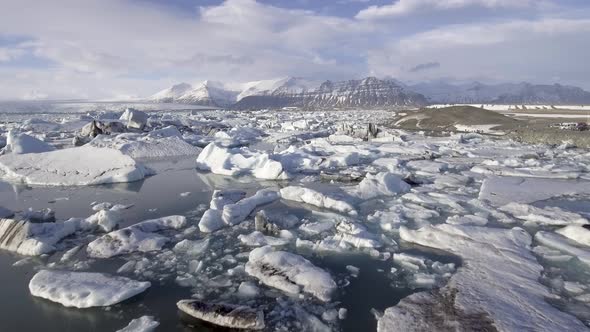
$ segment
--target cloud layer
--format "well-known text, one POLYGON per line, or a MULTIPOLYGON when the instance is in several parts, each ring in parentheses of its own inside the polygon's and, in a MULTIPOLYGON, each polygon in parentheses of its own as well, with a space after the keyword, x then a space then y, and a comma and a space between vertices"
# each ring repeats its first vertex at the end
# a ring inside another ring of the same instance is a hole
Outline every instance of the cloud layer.
POLYGON ((322 79, 343 79, 368 75, 389 76, 404 80, 424 80, 448 77, 459 79, 483 78, 492 80, 554 82, 578 84, 590 89, 590 67, 585 59, 590 58, 590 47, 585 40, 590 30, 589 7, 576 1, 490 0, 400 0, 379 6, 371 5, 371 1, 354 2, 366 7, 353 15, 325 11, 302 5, 295 9, 249 0, 229 0, 202 7, 195 5, 191 10, 179 11, 166 5, 136 0, 96 0, 16 1, 0 0, 4 9, 0 23, 0 99, 15 99, 34 96, 54 98, 119 98, 148 95, 168 85, 181 81, 193 82, 208 79, 236 82, 291 75, 322 79))

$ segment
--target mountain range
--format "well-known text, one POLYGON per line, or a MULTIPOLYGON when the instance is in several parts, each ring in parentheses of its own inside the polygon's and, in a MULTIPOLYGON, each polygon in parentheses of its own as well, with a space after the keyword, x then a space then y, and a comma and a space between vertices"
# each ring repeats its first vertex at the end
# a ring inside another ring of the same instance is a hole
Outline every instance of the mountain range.
POLYGON ((322 82, 293 77, 285 77, 280 79, 256 81, 239 84, 228 84, 212 81, 205 81, 194 86, 186 83, 176 84, 149 97, 148 101, 167 103, 182 103, 232 109, 256 109, 294 107, 309 109, 354 108, 387 108, 420 107, 430 104, 530 104, 573 105, 590 104, 590 92, 577 87, 557 84, 551 85, 543 85, 527 83, 485 84, 478 82, 455 84, 437 81, 408 85, 393 79, 380 79, 373 77, 355 80, 341 81, 326 81, 322 82))

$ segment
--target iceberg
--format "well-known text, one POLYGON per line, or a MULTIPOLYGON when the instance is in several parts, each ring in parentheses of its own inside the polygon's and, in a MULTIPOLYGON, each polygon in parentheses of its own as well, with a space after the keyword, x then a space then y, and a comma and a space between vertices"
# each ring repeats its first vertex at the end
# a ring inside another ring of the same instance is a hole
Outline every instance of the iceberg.
POLYGON ((262 311, 253 309, 249 307, 222 303, 209 303, 196 300, 182 300, 177 303, 177 307, 183 312, 198 319, 220 326, 237 329, 242 329, 261 330, 265 328, 264 316, 262 311))
POLYGON ((66 186, 78 186, 125 182, 131 182, 143 179, 146 174, 144 167, 136 162, 131 158, 114 149, 84 146, 47 152, 24 154, 9 154, 0 156, 0 173, 4 173, 4 177, 11 180, 16 180, 31 185, 66 186))
POLYGON ((169 229, 180 229, 186 225, 186 217, 182 216, 174 215, 166 217, 144 221, 122 229, 111 232, 100 237, 88 244, 87 252, 90 257, 101 258, 108 258, 119 255, 126 254, 138 251, 145 252, 160 250, 165 244, 169 242, 169 238, 155 233, 157 232, 169 229))
POLYGON ((109 306, 123 301, 129 298, 141 293, 151 286, 150 282, 140 282, 125 277, 115 276, 99 273, 41 270, 33 276, 29 284, 29 288, 31 295, 59 303, 67 307, 86 308, 92 307, 109 306))
POLYGON ((263 283, 270 286, 291 294, 299 294, 301 290, 311 294, 322 301, 329 301, 337 286, 329 273, 314 265, 306 259, 301 256, 291 253, 283 251, 273 251, 271 246, 267 246, 251 250, 249 260, 246 264, 245 269, 248 274, 257 278, 263 283))

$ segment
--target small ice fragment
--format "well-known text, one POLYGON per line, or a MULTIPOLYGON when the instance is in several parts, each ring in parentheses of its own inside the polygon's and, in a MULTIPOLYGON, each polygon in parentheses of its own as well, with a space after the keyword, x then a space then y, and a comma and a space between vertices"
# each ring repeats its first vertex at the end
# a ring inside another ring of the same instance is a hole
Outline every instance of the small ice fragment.
POLYGON ((153 316, 143 316, 132 320, 127 326, 121 329, 116 332, 151 332, 155 330, 160 324, 159 322, 155 321, 153 316))

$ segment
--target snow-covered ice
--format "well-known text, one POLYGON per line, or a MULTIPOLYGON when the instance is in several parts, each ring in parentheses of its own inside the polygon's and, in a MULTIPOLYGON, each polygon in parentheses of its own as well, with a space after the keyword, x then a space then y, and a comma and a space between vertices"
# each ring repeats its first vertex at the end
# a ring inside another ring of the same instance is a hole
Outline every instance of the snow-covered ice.
POLYGON ((289 252, 281 251, 274 251, 270 246, 265 246, 251 251, 246 268, 247 273, 257 278, 263 283, 269 286, 277 288, 289 294, 298 294, 302 291, 309 293, 321 300, 325 301, 329 301, 337 286, 330 274, 314 265, 306 259, 301 256, 289 252))
POLYGON ((133 320, 125 327, 115 332, 152 332, 160 325, 159 322, 155 321, 153 316, 143 316, 133 320))
POLYGON ((19 181, 31 185, 75 186, 137 181, 143 179, 146 174, 144 167, 119 151, 113 149, 84 146, 40 153, 20 154, 9 154, 0 156, 0 175, 7 179, 19 181))
POLYGON ((443 224, 435 226, 426 226, 417 230, 402 228, 400 234, 404 241, 447 251, 460 256, 464 261, 463 265, 451 278, 447 285, 433 294, 417 293, 402 300, 397 306, 387 309, 383 317, 379 319, 378 330, 385 331, 415 329, 428 330, 441 328, 441 320, 458 324, 466 329, 481 329, 488 326, 505 331, 521 331, 525 330, 544 331, 569 330, 574 331, 586 329, 582 323, 574 317, 551 306, 545 299, 551 296, 548 289, 538 281, 543 269, 532 254, 530 248, 533 238, 522 228, 502 229, 473 226, 462 226, 443 224), (423 320, 426 310, 440 311, 441 318, 431 317, 423 320), (489 317, 488 321, 483 320, 473 321, 468 319, 475 316, 482 317, 489 317), (445 305, 452 306, 446 310, 441 304, 444 299, 451 302, 445 305), (481 283, 484 277, 485 285, 481 283))
POLYGON ((31 295, 44 298, 61 304, 67 307, 85 308, 103 306, 109 306, 118 303, 145 291, 150 286, 150 282, 140 282, 128 278, 117 276, 112 276, 100 273, 78 272, 47 270, 41 270, 34 275, 29 284, 29 288, 31 295))
POLYGON ((186 217, 175 215, 166 217, 144 221, 122 229, 111 232, 102 236, 88 244, 87 250, 89 257, 107 258, 137 251, 144 252, 159 250, 171 240, 167 237, 156 233, 164 230, 173 229, 179 229, 186 226, 186 217))

